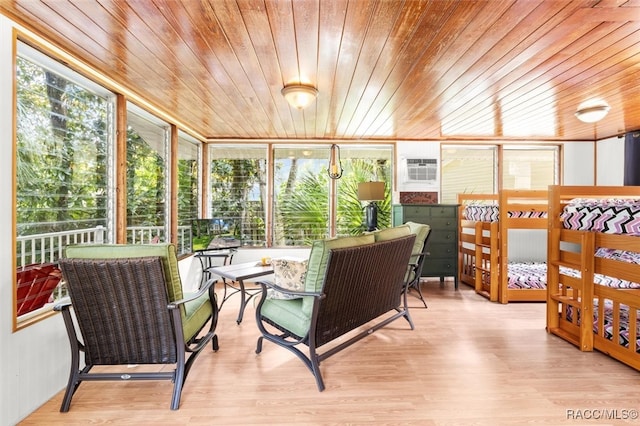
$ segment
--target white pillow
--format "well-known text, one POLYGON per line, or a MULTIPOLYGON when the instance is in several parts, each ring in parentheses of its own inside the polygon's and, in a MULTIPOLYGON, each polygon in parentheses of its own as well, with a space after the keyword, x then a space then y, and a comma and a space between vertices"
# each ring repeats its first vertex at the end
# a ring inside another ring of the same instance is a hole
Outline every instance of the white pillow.
MULTIPOLYGON (((274 272, 274 283, 279 286, 292 291, 304 291, 304 286, 307 269, 308 259, 298 258, 273 258, 271 262, 274 272)), ((290 295, 271 289, 267 289, 267 298, 276 299, 292 299, 301 298, 301 296, 290 295)))

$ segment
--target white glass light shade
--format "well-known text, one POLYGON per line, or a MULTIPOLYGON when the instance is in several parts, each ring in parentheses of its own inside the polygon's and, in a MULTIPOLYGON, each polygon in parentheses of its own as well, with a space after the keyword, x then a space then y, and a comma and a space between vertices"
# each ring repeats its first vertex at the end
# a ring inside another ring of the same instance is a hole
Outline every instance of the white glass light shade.
POLYGON ((318 92, 316 88, 308 85, 297 84, 295 85, 289 85, 284 87, 281 92, 290 105, 298 109, 302 109, 312 102, 317 96, 318 92))
POLYGON ((580 108, 575 112, 576 117, 583 122, 588 123, 593 123, 598 121, 602 119, 606 116, 610 109, 610 105, 602 104, 593 105, 580 108))

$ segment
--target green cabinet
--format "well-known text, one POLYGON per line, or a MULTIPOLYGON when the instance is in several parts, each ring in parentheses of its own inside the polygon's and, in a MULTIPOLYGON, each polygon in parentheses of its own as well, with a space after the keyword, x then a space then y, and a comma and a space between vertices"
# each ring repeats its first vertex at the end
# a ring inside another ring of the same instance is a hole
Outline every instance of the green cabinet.
POLYGON ((393 227, 410 221, 431 225, 431 233, 427 245, 427 254, 421 276, 426 277, 440 277, 441 281, 446 277, 453 277, 456 291, 458 287, 458 205, 452 204, 415 204, 411 205, 392 205, 392 219, 393 227))

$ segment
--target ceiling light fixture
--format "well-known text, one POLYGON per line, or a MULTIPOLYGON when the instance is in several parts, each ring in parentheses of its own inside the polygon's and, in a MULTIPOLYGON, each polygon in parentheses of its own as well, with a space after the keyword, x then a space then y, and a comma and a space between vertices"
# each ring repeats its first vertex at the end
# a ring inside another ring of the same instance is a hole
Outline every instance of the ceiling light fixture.
POLYGON ((574 115, 581 121, 587 123, 594 123, 604 118, 608 113, 610 109, 609 105, 603 102, 595 104, 580 106, 574 115))
POLYGON ((313 86, 301 84, 292 84, 284 87, 281 92, 290 105, 298 109, 303 109, 314 100, 318 94, 318 90, 313 86))

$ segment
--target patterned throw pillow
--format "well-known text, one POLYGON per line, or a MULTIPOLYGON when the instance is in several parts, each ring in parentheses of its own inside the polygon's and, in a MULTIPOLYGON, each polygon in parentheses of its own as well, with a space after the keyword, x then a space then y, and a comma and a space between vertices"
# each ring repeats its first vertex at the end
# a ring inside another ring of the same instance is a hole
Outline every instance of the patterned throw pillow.
MULTIPOLYGON (((300 258, 275 258, 271 260, 274 272, 274 283, 279 286, 294 291, 304 291, 304 285, 308 260, 300 258)), ((302 296, 289 295, 272 289, 268 289, 267 294, 267 298, 276 299, 294 299, 299 298, 302 296)))

